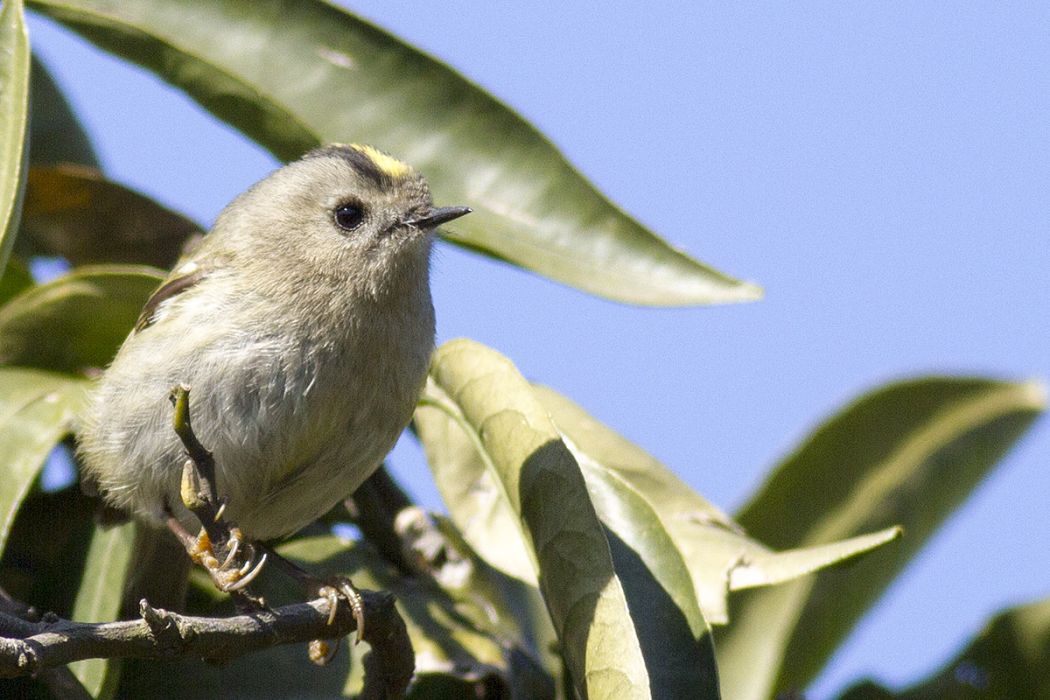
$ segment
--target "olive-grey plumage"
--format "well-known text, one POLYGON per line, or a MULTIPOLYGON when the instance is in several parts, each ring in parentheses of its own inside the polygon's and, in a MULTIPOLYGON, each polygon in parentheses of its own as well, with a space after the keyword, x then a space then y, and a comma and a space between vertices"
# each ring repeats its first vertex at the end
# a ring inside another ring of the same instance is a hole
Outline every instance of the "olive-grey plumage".
POLYGON ((434 209, 425 179, 404 164, 370 147, 335 145, 318 149, 271 174, 230 203, 194 252, 180 263, 146 306, 138 323, 99 382, 78 430, 78 452, 88 479, 109 504, 159 524, 172 512, 192 528, 196 524, 178 497, 184 452, 171 427, 170 389, 179 382, 191 386, 194 427, 200 439, 215 455, 219 495, 227 501, 226 515, 251 538, 267 539, 290 534, 317 518, 349 494, 375 470, 409 420, 425 378, 434 337, 434 317, 429 288, 429 261, 433 227, 470 211, 462 208, 434 209))

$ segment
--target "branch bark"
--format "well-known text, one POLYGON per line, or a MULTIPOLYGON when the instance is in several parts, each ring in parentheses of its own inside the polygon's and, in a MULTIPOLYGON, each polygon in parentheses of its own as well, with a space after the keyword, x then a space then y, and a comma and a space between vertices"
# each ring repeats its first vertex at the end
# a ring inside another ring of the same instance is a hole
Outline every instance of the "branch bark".
MULTIPOLYGON (((51 693, 54 697, 72 700, 91 700, 91 696, 69 668, 65 667, 43 669, 36 677, 51 693)), ((32 626, 26 627, 40 621, 41 617, 35 609, 22 603, 9 595, 4 589, 0 587, 0 637, 9 634, 8 629, 21 630, 31 630, 32 626)))
MULTIPOLYGON (((304 643, 317 639, 338 639, 357 629, 354 617, 346 604, 338 604, 334 621, 329 625, 330 602, 326 597, 312 601, 225 618, 194 617, 152 608, 144 599, 140 605, 140 620, 102 623, 82 623, 51 617, 36 622, 25 620, 5 612, 0 612, 0 628, 5 636, 0 637, 0 677, 31 675, 87 658, 127 658, 166 659, 191 656, 210 661, 223 661, 279 644, 304 643)), ((364 638, 373 649, 366 658, 366 697, 379 698, 402 697, 412 676, 414 658, 404 625, 389 594, 362 591, 372 633, 364 638)))

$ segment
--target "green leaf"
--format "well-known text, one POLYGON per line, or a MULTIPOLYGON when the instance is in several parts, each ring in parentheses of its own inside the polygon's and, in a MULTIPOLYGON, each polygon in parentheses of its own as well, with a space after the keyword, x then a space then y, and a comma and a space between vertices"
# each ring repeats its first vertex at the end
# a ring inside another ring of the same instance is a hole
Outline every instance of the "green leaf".
POLYGON ((27 160, 26 135, 28 118, 30 55, 29 40, 24 18, 22 0, 5 0, 0 8, 0 270, 4 270, 18 229, 22 195, 24 191, 24 174, 27 160))
POLYGON ((15 516, 49 453, 68 432, 75 415, 84 403, 84 382, 75 378, 36 370, 13 368, 0 368, 0 482, 3 486, 0 490, 0 554, 4 550, 15 516))
POLYGON ((768 551, 745 555, 730 572, 730 589, 734 591, 764 586, 778 585, 818 571, 869 552, 900 537, 904 533, 900 526, 892 526, 879 531, 834 542, 828 544, 777 552, 768 551))
MULTIPOLYGON (((505 497, 519 519, 542 592, 581 697, 649 697, 649 680, 640 644, 603 530, 589 498, 581 473, 540 406, 532 399, 529 387, 508 361, 489 349, 462 339, 445 344, 435 352, 428 395, 434 403, 419 410, 450 411, 477 441, 505 497)), ((427 443, 425 422, 419 422, 422 438, 427 443)))
MULTIPOLYGON (((694 491, 659 461, 586 413, 582 408, 549 388, 534 385, 533 390, 551 416, 590 484, 607 472, 610 479, 621 480, 645 500, 678 549, 688 569, 703 616, 714 625, 728 622, 727 597, 731 590, 777 584, 860 555, 899 536, 899 529, 892 528, 844 541, 777 553, 746 535, 736 523, 694 491)), ((466 540, 490 563, 507 574, 535 584, 535 577, 521 543, 511 509, 500 496, 473 443, 450 421, 441 422, 430 416, 425 443, 438 486, 466 540)), ((599 505, 599 515, 609 524, 599 505)))
MULTIPOLYGON (((518 516, 505 495, 496 471, 490 467, 472 434, 462 427, 461 423, 425 400, 415 411, 414 425, 424 448, 434 479, 454 523, 468 544, 485 562, 507 575, 533 586, 538 586, 533 555, 527 545, 518 516)), ((429 386, 423 397, 440 400, 440 395, 429 386)))
POLYGON ((98 266, 81 268, 46 284, 30 288, 0 308, 0 364, 26 366, 75 373, 107 365, 133 326, 147 298, 158 286, 162 278, 161 273, 151 268, 134 266, 98 266))
MULTIPOLYGON (((134 523, 129 522, 120 526, 107 528, 95 525, 80 585, 74 605, 72 619, 83 622, 105 622, 117 619, 121 609, 124 586, 133 557, 134 523)), ((96 698, 110 698, 116 690, 120 667, 120 659, 91 659, 72 663, 69 667, 91 695, 96 698)))
POLYGON ((994 617, 961 653, 931 677, 905 690, 893 692, 872 682, 861 683, 841 696, 839 700, 999 700, 1007 697, 1013 700, 1037 700, 1050 697, 1050 598, 1008 610, 994 617))
MULTIPOLYGON (((92 519, 97 503, 82 494, 77 486, 51 492, 33 486, 19 505, 0 560, 0 578, 6 591, 18 600, 34 605, 39 610, 48 610, 67 618, 71 616, 94 526, 92 519)), ((65 445, 59 445, 52 452, 65 449, 65 445)))
POLYGON ((187 218, 163 207, 147 197, 106 179, 99 171, 88 167, 67 164, 55 166, 34 166, 29 171, 23 209, 22 226, 34 253, 64 257, 75 265, 95 263, 133 263, 168 268, 179 258, 184 244, 193 235, 201 232, 202 228, 187 218))
POLYGON ((900 523, 907 534, 898 546, 883 549, 849 568, 746 595, 734 609, 733 624, 716 637, 724 695, 731 699, 767 698, 776 693, 802 688, 818 672, 848 631, 948 516, 963 501, 1045 407, 1045 390, 1038 384, 972 379, 931 377, 889 385, 859 399, 818 428, 774 473, 739 515, 739 521, 752 535, 778 547, 799 547, 900 523))
POLYGON ((655 305, 705 304, 754 300, 761 295, 758 287, 724 276, 665 243, 598 193, 534 127, 452 69, 341 9, 319 0, 241 2, 237 0, 147 0, 131 3, 102 0, 39 0, 32 4, 106 49, 143 65, 196 98, 204 106, 286 160, 323 141, 364 141, 397 154, 427 175, 439 203, 469 205, 476 211, 445 230, 448 240, 590 292, 628 303, 655 305))
POLYGON ((897 537, 900 530, 893 528, 843 541, 776 553, 750 536, 720 510, 694 491, 669 469, 647 453, 592 417, 575 403, 548 388, 536 386, 535 391, 563 435, 587 475, 606 472, 624 480, 646 499, 682 554, 696 588, 696 596, 708 621, 719 625, 727 622, 727 595, 729 591, 780 583, 865 553, 897 537))
POLYGON ((686 563, 671 537, 663 527, 654 507, 628 483, 614 473, 580 459, 580 465, 592 502, 605 529, 616 572, 623 585, 631 615, 647 660, 660 657, 661 664, 647 663, 654 697, 720 697, 711 631, 701 612, 686 563))
MULTIPOLYGON (((687 691, 702 697, 717 697, 716 676, 708 631, 696 603, 685 564, 649 504, 622 480, 606 473, 590 474, 579 466, 531 388, 507 359, 476 343, 461 339, 442 346, 435 354, 424 402, 416 412, 416 425, 439 484, 449 484, 444 458, 469 443, 475 448, 471 464, 482 463, 494 488, 479 498, 499 500, 512 514, 500 516, 506 531, 473 538, 488 550, 521 540, 551 616, 578 692, 584 697, 672 697, 687 691)), ((454 520, 464 521, 475 534, 477 524, 449 501, 454 520)), ((460 471, 466 490, 476 487, 477 477, 460 471)))
POLYGON ((30 123, 30 162, 34 165, 56 165, 62 163, 75 163, 95 168, 99 168, 99 162, 89 139, 67 100, 38 56, 34 54, 32 58, 30 89, 32 112, 30 123))

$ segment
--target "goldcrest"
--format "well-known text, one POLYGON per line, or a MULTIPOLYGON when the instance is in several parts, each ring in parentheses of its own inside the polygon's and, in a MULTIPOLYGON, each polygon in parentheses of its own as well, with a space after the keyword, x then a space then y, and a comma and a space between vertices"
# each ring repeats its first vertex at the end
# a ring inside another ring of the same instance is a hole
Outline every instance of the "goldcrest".
POLYGON ((184 450, 173 429, 169 390, 180 383, 192 387, 193 426, 201 442, 215 454, 217 493, 226 503, 225 516, 250 537, 262 540, 288 535, 309 524, 351 493, 376 469, 409 421, 425 378, 435 333, 429 282, 429 262, 434 228, 470 212, 464 207, 434 208, 426 180, 412 168, 369 146, 331 145, 310 152, 257 183, 227 206, 195 251, 180 262, 146 304, 139 321, 98 383, 78 431, 78 451, 85 477, 109 505, 160 525, 172 514, 195 531, 197 523, 181 503, 180 488, 184 450))

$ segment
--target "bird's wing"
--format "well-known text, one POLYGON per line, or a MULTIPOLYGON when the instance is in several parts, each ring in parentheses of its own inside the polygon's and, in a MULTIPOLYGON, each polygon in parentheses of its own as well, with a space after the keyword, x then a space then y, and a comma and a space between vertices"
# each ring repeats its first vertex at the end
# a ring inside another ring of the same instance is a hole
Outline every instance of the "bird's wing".
POLYGON ((140 332, 154 323, 157 317, 161 304, 192 288, 207 276, 207 271, 202 267, 192 262, 177 267, 170 278, 157 289, 146 302, 136 322, 134 332, 140 332))

